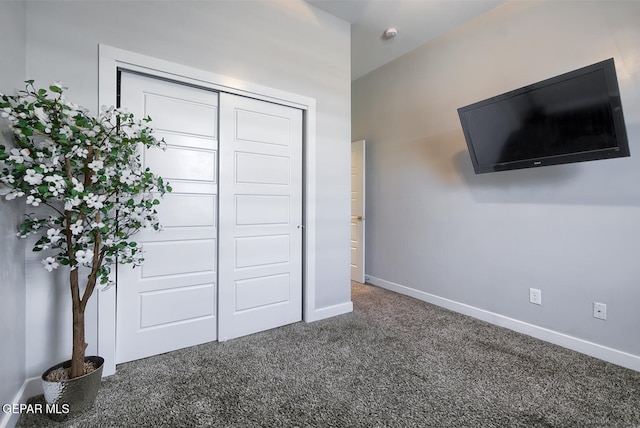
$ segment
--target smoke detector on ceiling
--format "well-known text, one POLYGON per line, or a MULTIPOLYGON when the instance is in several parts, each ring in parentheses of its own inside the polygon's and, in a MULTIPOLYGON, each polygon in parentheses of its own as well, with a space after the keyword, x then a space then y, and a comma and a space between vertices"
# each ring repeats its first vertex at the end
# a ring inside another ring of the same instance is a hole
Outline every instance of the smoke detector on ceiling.
POLYGON ((384 40, 389 40, 394 38, 397 34, 397 30, 395 27, 391 27, 386 29, 385 29, 381 37, 384 40))

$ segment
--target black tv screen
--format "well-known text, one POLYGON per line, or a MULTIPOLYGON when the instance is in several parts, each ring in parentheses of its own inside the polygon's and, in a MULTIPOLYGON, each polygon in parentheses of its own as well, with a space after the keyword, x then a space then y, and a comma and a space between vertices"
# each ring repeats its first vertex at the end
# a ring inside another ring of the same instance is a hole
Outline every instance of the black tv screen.
POLYGON ((615 67, 613 58, 481 101, 458 109, 460 119, 474 169, 476 174, 489 172, 626 156, 630 155, 615 67))

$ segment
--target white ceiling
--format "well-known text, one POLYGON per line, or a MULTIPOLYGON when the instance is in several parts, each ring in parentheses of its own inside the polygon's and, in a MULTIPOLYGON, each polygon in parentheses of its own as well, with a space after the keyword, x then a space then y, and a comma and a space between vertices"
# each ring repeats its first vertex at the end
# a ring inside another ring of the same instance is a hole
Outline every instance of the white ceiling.
POLYGON ((351 53, 352 81, 443 34, 456 27, 504 3, 507 0, 304 0, 316 7, 344 20, 351 23, 351 53), (389 27, 395 27, 398 32, 397 36, 389 41, 381 38, 383 31, 389 27))

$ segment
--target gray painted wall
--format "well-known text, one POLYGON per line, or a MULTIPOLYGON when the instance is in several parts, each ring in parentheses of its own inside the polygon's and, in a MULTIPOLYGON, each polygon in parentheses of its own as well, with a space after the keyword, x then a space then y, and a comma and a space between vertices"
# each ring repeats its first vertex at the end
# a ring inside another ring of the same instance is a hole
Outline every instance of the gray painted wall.
POLYGON ((353 82, 352 93, 352 140, 367 139, 367 220, 366 269, 369 276, 634 355, 640 356, 637 330, 640 325, 640 262, 640 50, 640 3, 627 1, 552 2, 512 1, 501 6, 353 82), (615 58, 632 157, 479 175, 474 175, 456 109, 465 105, 611 57, 615 58), (593 301, 607 303, 608 321, 592 318, 593 301), (528 303, 529 287, 542 289, 542 307, 528 303))
MULTIPOLYGON (((25 268, 24 242, 16 237, 17 225, 21 222, 25 207, 24 202, 8 201, 0 196, 0 336, 2 343, 0 347, 0 404, 12 403, 25 379, 25 268)), ((0 2, 0 71, 0 93, 13 94, 15 86, 25 79, 25 4, 21 2, 0 2)), ((11 142, 12 137, 5 124, 0 124, 0 145, 8 146, 11 142)), ((0 413, 0 423, 5 415, 0 413)))
MULTIPOLYGON (((27 75, 43 85, 58 79, 69 87, 68 98, 95 111, 98 103, 98 43, 104 44, 316 99, 317 103, 317 186, 316 309, 350 302, 349 260, 350 92, 350 33, 348 24, 301 1, 217 1, 213 2, 117 1, 69 2, 63 1, 27 2, 27 75)), ((47 273, 40 265, 40 255, 27 255, 28 302, 27 311, 27 375, 35 376, 57 361, 68 358, 70 347, 70 311, 57 309, 68 304, 66 279, 47 273)), ((95 351, 95 298, 94 307, 88 308, 88 352, 95 351)))

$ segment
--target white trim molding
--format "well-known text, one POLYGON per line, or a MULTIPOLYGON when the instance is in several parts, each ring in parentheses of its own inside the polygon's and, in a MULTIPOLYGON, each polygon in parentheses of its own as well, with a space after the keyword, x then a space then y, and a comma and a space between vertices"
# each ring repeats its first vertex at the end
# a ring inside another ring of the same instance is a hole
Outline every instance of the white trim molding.
POLYGON ((328 318, 349 313, 353 311, 353 303, 351 301, 339 304, 322 308, 316 309, 311 313, 308 319, 305 319, 305 321, 310 322, 317 321, 328 318))
MULTIPOLYGON (((244 81, 156 58, 101 44, 99 44, 98 105, 116 105, 117 81, 117 70, 126 70, 222 92, 230 93, 297 108, 303 110, 304 144, 303 188, 304 208, 303 218, 304 226, 303 249, 303 320, 309 322, 323 318, 326 311, 315 309, 316 217, 316 99, 244 81)), ((112 288, 98 293, 98 352, 105 360, 103 376, 107 376, 115 373, 116 320, 116 290, 112 288)))
MULTIPOLYGON (((40 377, 33 377, 25 380, 11 403, 1 403, 4 405, 22 405, 26 404, 29 398, 43 393, 43 389, 41 379, 40 377)), ((5 412, 3 409, 0 419, 0 428, 11 428, 16 425, 20 417, 20 412, 5 412)))
POLYGON ((548 329, 495 313, 418 290, 386 280, 366 275, 367 283, 445 308, 461 314, 466 315, 502 327, 566 348, 636 371, 640 371, 640 356, 631 354, 548 329))

